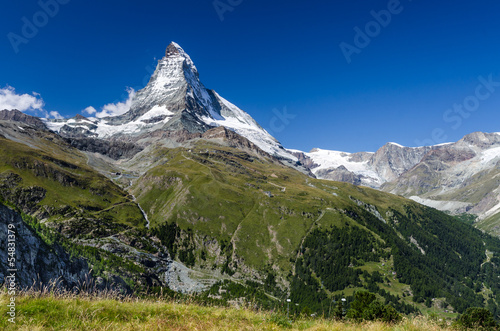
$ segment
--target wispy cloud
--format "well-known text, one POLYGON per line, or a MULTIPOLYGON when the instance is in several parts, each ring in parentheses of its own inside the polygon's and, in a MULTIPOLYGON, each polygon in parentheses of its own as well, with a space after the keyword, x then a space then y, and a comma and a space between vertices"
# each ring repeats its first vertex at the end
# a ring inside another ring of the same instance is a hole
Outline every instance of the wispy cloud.
POLYGON ((92 115, 97 113, 97 111, 94 107, 90 106, 86 108, 82 111, 85 114, 92 115))
POLYGON ((94 107, 90 106, 84 109, 83 112, 87 114, 91 115, 95 114, 95 117, 99 118, 117 116, 121 115, 127 112, 130 108, 134 97, 136 93, 135 89, 131 88, 127 88, 128 97, 126 101, 120 102, 107 104, 103 106, 101 111, 97 113, 97 111, 94 107))
POLYGON ((7 86, 0 90, 0 110, 5 110, 3 109, 12 110, 16 109, 23 112, 28 111, 35 111, 37 110, 42 111, 44 106, 44 102, 41 98, 39 93, 33 92, 32 95, 28 94, 17 94, 12 86, 7 86))
POLYGON ((50 111, 49 116, 46 117, 51 117, 57 119, 61 119, 65 118, 56 111, 50 111))

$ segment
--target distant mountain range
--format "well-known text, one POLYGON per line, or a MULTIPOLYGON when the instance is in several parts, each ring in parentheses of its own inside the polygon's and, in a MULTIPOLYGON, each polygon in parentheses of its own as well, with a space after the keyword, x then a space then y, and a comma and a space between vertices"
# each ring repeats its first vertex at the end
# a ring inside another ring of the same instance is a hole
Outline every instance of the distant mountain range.
POLYGON ((478 227, 496 235, 500 235, 500 174, 500 133, 488 133, 476 132, 466 136, 457 142, 425 147, 405 147, 395 143, 388 143, 374 153, 347 153, 315 149, 308 153, 295 150, 289 150, 319 178, 348 182, 358 185, 364 185, 407 197, 425 205, 455 214, 467 213, 478 216, 478 227))

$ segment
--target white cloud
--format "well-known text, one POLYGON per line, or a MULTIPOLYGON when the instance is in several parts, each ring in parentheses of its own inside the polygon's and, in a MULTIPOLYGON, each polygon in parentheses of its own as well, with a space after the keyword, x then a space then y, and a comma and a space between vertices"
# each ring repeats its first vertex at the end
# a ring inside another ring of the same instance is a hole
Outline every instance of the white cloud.
POLYGON ((44 102, 41 98, 39 93, 33 92, 32 95, 26 94, 16 94, 15 90, 16 89, 10 86, 6 86, 6 87, 0 90, 0 110, 6 109, 11 110, 16 109, 20 111, 31 111, 42 110, 44 106, 44 102))
POLYGON ((49 113, 49 117, 51 117, 57 119, 61 119, 65 118, 56 111, 52 111, 49 113))
MULTIPOLYGON (((7 85, 4 89, 0 88, 0 110, 6 109, 8 110, 12 110, 16 109, 23 112, 33 112, 35 116, 41 116, 47 118, 63 119, 64 118, 58 111, 48 111, 44 109, 45 104, 40 94, 35 92, 31 94, 17 94, 14 88, 7 85)), ((94 115, 99 118, 123 115, 129 110, 136 92, 133 88, 127 88, 128 98, 123 102, 111 103, 103 106, 99 113, 94 107, 90 106, 85 109, 81 112, 90 115, 94 115)))
POLYGON ((81 112, 88 114, 88 115, 92 115, 96 113, 97 113, 97 111, 94 107, 90 106, 86 108, 81 112))
MULTIPOLYGON (((135 96, 136 92, 133 88, 127 88, 128 97, 126 101, 122 102, 107 104, 103 107, 101 112, 97 112, 96 115, 97 118, 109 117, 113 116, 117 116, 121 115, 125 113, 130 109, 133 97, 135 96)), ((87 107, 86 110, 90 108, 92 107, 87 107)))

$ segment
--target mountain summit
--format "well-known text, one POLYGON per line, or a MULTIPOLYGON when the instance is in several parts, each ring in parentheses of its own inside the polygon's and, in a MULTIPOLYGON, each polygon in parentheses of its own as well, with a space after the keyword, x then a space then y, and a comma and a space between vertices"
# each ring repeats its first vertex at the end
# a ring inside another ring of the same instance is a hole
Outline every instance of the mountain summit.
POLYGON ((131 103, 130 109, 122 115, 99 119, 90 117, 87 121, 72 119, 47 122, 48 127, 64 136, 83 136, 99 138, 114 138, 125 135, 130 139, 138 140, 157 131, 184 132, 190 134, 201 134, 213 127, 223 126, 246 138, 268 154, 292 164, 298 160, 283 148, 280 143, 256 122, 250 115, 223 98, 216 92, 205 87, 200 81, 198 71, 190 57, 177 43, 173 42, 168 45, 164 57, 159 60, 155 71, 146 87, 136 93, 131 103))
POLYGON ((186 55, 184 51, 177 43, 173 42, 171 42, 167 48, 166 51, 165 56, 167 57, 173 55, 185 54, 186 55))

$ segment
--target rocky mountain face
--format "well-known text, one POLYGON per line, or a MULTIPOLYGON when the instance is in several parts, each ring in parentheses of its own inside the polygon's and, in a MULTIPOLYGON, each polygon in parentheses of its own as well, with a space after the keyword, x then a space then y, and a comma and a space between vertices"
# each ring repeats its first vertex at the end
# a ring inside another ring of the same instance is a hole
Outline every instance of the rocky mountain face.
POLYGON ((10 121, 21 122, 29 125, 37 129, 41 129, 42 130, 46 129, 46 127, 42 120, 36 117, 31 116, 21 112, 18 110, 0 110, 0 121, 10 121))
POLYGON ((15 243, 15 255, 16 261, 15 266, 8 266, 7 262, 9 257, 6 249, 0 249, 0 258, 3 262, 0 265, 0 279, 10 275, 9 269, 16 269, 16 282, 20 288, 38 287, 55 283, 59 286, 67 289, 71 289, 82 284, 86 277, 90 272, 86 261, 82 259, 71 259, 69 255, 60 245, 56 244, 49 246, 26 224, 17 212, 0 203, 0 243, 1 247, 8 247, 8 242, 15 243), (13 234, 14 240, 9 241, 8 233, 13 234))
POLYGON ((468 135, 457 142, 427 153, 416 166, 395 180, 386 184, 383 189, 387 191, 412 197, 416 200, 439 209, 446 210, 456 213, 467 212, 479 216, 480 223, 496 215, 500 210, 500 193, 498 189, 500 182, 498 176, 500 172, 500 134, 476 132, 468 135))
POLYGON ((388 143, 374 153, 367 152, 349 153, 317 149, 313 149, 308 153, 296 150, 288 150, 292 153, 299 159, 301 163, 312 171, 318 178, 345 181, 354 184, 367 186, 375 188, 380 188, 383 184, 394 180, 417 164, 427 152, 433 149, 439 148, 438 146, 430 147, 409 148, 393 143, 388 143))
POLYGON ((344 181, 359 185, 365 185, 410 198, 429 206, 453 213, 470 213, 479 217, 479 226, 493 233, 500 234, 499 222, 497 220, 500 209, 500 196, 498 179, 500 155, 500 134, 476 132, 468 135, 455 143, 424 147, 404 147, 394 143, 388 143, 374 153, 357 153, 353 154, 315 149, 308 153, 294 151, 295 155, 319 178, 344 181))

